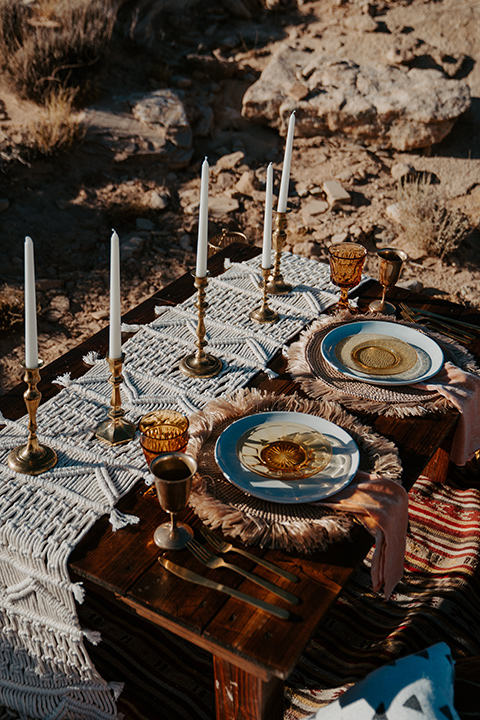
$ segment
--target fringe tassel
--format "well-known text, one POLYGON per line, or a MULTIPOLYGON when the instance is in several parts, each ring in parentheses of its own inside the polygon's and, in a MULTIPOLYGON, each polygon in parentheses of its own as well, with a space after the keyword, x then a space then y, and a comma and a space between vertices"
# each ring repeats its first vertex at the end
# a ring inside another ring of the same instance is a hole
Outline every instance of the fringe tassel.
POLYGON ((80 604, 84 603, 85 594, 85 590, 83 586, 83 582, 77 582, 71 584, 71 589, 76 601, 80 604))
POLYGON ((113 531, 120 529, 130 524, 137 524, 140 522, 140 518, 136 516, 123 513, 114 508, 111 512, 109 518, 109 522, 111 523, 113 531))
POLYGON ((94 365, 101 359, 99 354, 95 351, 89 351, 82 359, 85 364, 93 366, 94 365))
POLYGON ((267 367, 264 370, 265 375, 270 379, 274 379, 278 377, 278 373, 267 367))
POLYGON ((52 383, 57 384, 64 387, 68 387, 71 383, 72 382, 71 377, 71 372, 67 372, 62 375, 58 376, 52 383))
POLYGON ((90 642, 94 645, 98 645, 101 641, 101 634, 99 631, 93 630, 84 629, 82 632, 83 636, 90 642))
POLYGON ((119 682, 113 681, 108 683, 108 687, 113 693, 115 701, 119 698, 124 688, 124 682, 119 682))

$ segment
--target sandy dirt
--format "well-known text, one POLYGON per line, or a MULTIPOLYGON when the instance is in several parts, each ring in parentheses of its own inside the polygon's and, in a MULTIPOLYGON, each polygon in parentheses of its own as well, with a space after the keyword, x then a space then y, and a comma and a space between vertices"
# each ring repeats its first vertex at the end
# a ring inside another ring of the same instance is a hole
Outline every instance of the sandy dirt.
MULTIPOLYGON (((119 159, 104 137, 117 135, 114 118, 102 137, 88 129, 85 140, 64 155, 25 162, 12 161, 20 130, 36 111, 34 106, 17 98, 7 87, 0 90, 1 128, 3 135, 0 181, 0 296, 12 302, 12 326, 0 331, 0 392, 5 392, 21 379, 23 352, 22 294, 23 280, 23 238, 30 234, 35 244, 39 315, 39 355, 48 363, 108 323, 108 269, 110 229, 115 227, 122 240, 122 308, 126 311, 195 265, 200 163, 207 154, 212 168, 210 198, 230 202, 210 214, 209 231, 212 236, 224 227, 245 233, 249 243, 261 244, 266 164, 274 162, 276 192, 281 174, 284 141, 274 129, 241 118, 243 92, 256 79, 278 45, 286 42, 367 63, 383 62, 394 44, 415 37, 457 59, 463 57, 457 74, 471 86, 472 107, 440 145, 413 153, 402 153, 359 144, 338 137, 295 139, 291 173, 289 249, 325 260, 327 245, 346 234, 365 243, 369 253, 366 270, 375 277, 377 270, 376 250, 392 243, 405 246, 398 226, 388 216, 387 207, 396 201, 397 185, 391 169, 398 163, 408 162, 417 170, 436 174, 451 205, 467 215, 473 229, 480 222, 480 50, 472 28, 480 26, 480 8, 475 0, 372 2, 321 0, 269 10, 253 4, 243 3, 252 17, 240 18, 238 4, 195 5, 178 16, 169 14, 161 23, 154 55, 138 42, 118 38, 98 84, 97 101, 108 107, 118 95, 176 85, 184 88, 185 102, 194 133, 192 162, 184 169, 172 169, 131 154, 119 159), (335 178, 352 194, 352 205, 320 214, 313 220, 305 217, 305 206, 314 199, 322 199, 322 182, 335 178), (376 32, 364 32, 354 18, 373 14, 380 26, 376 32), (215 165, 225 154, 243 153, 235 166, 219 172, 215 165), (204 117, 211 118, 206 134, 201 128, 204 117), (203 62, 197 57, 221 60, 216 64, 203 62)), ((474 231, 453 256, 442 261, 406 246, 410 259, 404 270, 403 281, 420 281, 426 292, 480 307, 479 233, 474 231)))

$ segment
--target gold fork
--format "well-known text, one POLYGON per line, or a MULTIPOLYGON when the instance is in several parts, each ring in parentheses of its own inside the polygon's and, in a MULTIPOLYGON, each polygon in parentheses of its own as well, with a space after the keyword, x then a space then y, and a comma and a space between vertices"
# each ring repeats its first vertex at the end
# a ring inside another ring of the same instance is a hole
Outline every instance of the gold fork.
MULTIPOLYGON (((480 333, 480 326, 474 325, 458 319, 456 318, 443 316, 428 310, 423 309, 415 311, 427 317, 440 321, 466 332, 467 334, 476 333, 480 333)), ((411 310, 405 303, 399 303, 399 305, 411 310)))
POLYGON ((414 311, 403 303, 399 303, 399 307, 403 318, 414 323, 423 322, 428 324, 435 330, 459 342, 467 344, 473 340, 473 336, 458 329, 457 328, 453 329, 448 325, 446 324, 428 317, 422 316, 421 311, 414 311))
POLYGON ((234 547, 232 544, 217 537, 211 530, 204 526, 200 529, 204 537, 215 550, 220 553, 235 552, 254 561, 258 564, 281 576, 282 577, 291 582, 298 582, 298 577, 287 571, 271 563, 265 559, 257 556, 241 548, 234 547))
POLYGON ((212 553, 197 541, 193 539, 187 543, 187 547, 197 559, 211 569, 216 569, 222 567, 232 570, 240 574, 273 593, 290 603, 295 605, 299 603, 299 598, 291 593, 283 589, 278 587, 266 580, 235 565, 228 563, 212 553))

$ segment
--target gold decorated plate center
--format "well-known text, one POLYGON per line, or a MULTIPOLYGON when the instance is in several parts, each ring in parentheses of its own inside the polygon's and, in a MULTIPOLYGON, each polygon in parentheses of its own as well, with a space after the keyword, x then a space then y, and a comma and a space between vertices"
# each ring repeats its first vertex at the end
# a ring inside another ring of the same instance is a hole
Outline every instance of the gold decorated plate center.
POLYGON ((308 459, 308 454, 305 448, 300 444, 286 440, 279 440, 267 444, 262 449, 259 456, 262 463, 271 470, 281 472, 288 472, 295 468, 300 469, 308 459))
POLYGON ((332 446, 326 437, 319 432, 307 426, 288 421, 271 421, 256 426, 246 432, 239 438, 236 448, 236 454, 243 467, 263 477, 285 480, 297 480, 311 477, 327 467, 332 457, 332 446))
POLYGON ((348 336, 339 341, 335 347, 335 353, 338 360, 347 368, 361 372, 367 375, 373 375, 380 377, 401 374, 414 367, 418 358, 415 348, 407 342, 395 337, 370 333, 360 333, 348 336))
POLYGON ((352 352, 353 359, 365 368, 372 370, 389 370, 398 366, 400 361, 400 357, 392 351, 384 347, 372 344, 368 344, 357 348, 352 352))

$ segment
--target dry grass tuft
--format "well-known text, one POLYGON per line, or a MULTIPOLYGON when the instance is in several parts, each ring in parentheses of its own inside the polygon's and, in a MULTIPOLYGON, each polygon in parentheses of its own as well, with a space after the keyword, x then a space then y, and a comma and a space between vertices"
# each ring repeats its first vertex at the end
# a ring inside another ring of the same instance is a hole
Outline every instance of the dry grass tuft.
POLYGON ((452 254, 473 230, 467 217, 461 211, 448 209, 446 199, 438 184, 433 184, 427 179, 421 178, 398 186, 396 203, 399 209, 399 220, 408 243, 430 255, 442 258, 452 254))
POLYGON ((60 88, 70 87, 82 90, 87 86, 91 71, 98 66, 107 51, 115 20, 115 10, 113 4, 100 0, 36 0, 27 3, 22 0, 0 0, 0 65, 11 84, 21 96, 42 103, 53 93, 57 93, 60 88))
POLYGON ((0 331, 6 331, 23 323, 24 317, 24 305, 23 292, 6 285, 0 288, 0 331))
POLYGON ((80 114, 74 110, 74 106, 76 91, 71 89, 59 89, 56 93, 52 93, 48 98, 38 117, 29 127, 25 134, 27 147, 30 153, 50 156, 62 151, 66 151, 85 136, 85 127, 80 114))

